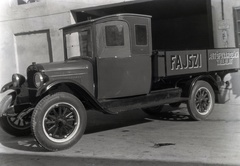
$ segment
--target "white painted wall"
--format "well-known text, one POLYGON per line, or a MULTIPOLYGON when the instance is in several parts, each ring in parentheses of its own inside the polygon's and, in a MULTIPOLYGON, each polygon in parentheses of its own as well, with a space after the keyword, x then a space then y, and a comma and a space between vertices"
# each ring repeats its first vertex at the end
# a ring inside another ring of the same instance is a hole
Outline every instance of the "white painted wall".
MULTIPOLYGON (((234 24, 233 7, 240 7, 240 0, 223 0, 224 5, 223 8, 224 16, 224 20, 222 19, 222 15, 221 0, 211 0, 212 2, 213 29, 214 35, 214 44, 215 48, 234 47, 236 47, 235 43, 234 24), (227 32, 227 39, 222 36, 226 34, 227 32)), ((233 103, 235 104, 240 103, 240 88, 239 84, 240 80, 240 72, 232 74, 228 74, 225 79, 226 80, 230 80, 231 84, 229 88, 230 90, 224 95, 226 95, 226 99, 230 99, 228 103, 232 104, 233 103)))
POLYGON ((221 0, 212 0, 212 9, 213 21, 214 39, 214 45, 216 48, 229 47, 235 47, 234 27, 233 14, 233 7, 239 7, 240 5, 240 0, 224 0, 224 20, 222 20, 222 13, 221 4, 221 0), (223 33, 223 24, 225 24, 228 35, 228 44, 227 47, 224 43, 222 35, 223 33))
POLYGON ((53 61, 59 61, 63 60, 63 55, 62 32, 58 29, 64 26, 74 23, 74 20, 71 15, 71 10, 80 9, 90 7, 115 3, 125 2, 131 0, 41 0, 41 2, 32 3, 23 5, 17 5, 17 0, 0 0, 0 31, 1 35, 0 40, 0 87, 11 80, 11 75, 16 72, 20 70, 17 58, 17 47, 15 41, 15 34, 50 29, 50 34, 52 47, 53 57, 53 61))

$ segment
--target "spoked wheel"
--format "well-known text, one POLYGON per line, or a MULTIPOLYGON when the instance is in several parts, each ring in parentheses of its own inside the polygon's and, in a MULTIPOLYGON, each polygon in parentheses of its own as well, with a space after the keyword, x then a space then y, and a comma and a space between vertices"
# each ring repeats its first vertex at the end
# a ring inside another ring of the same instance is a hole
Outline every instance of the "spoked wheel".
POLYGON ((45 135, 51 140, 55 142, 60 142, 58 143, 64 142, 69 140, 75 135, 78 130, 80 126, 80 116, 78 112, 75 107, 68 103, 60 102, 51 106, 46 112, 43 118, 44 120, 42 125, 44 126, 43 130, 44 130, 45 135))
POLYGON ((207 88, 203 87, 199 89, 198 90, 196 94, 196 97, 195 101, 197 112, 202 115, 204 115, 208 114, 211 108, 212 104, 212 95, 211 95, 209 90, 207 88))
POLYGON ((198 81, 193 88, 191 93, 190 98, 188 102, 188 110, 193 120, 203 120, 207 118, 212 112, 214 107, 215 101, 215 97, 214 92, 210 84, 204 81, 198 81))
POLYGON ((15 114, 15 113, 11 115, 7 115, 1 114, 6 111, 4 110, 10 109, 13 101, 13 94, 9 94, 4 98, 3 99, 0 105, 1 105, 1 107, 0 109, 2 109, 0 117, 0 123, 3 130, 9 134, 10 134, 14 136, 27 136, 27 135, 31 134, 31 127, 30 122, 31 120, 30 115, 27 114, 26 115, 24 109, 21 113, 15 114))
POLYGON ((33 113, 32 118, 32 128, 34 135, 36 139, 42 146, 48 150, 53 151, 61 150, 66 149, 74 145, 81 137, 84 133, 86 126, 87 118, 86 111, 83 105, 79 99, 72 95, 64 92, 60 92, 55 94, 44 97, 37 105, 33 113))
POLYGON ((19 114, 18 114, 14 116, 2 116, 0 120, 1 121, 1 125, 4 130, 5 131, 10 134, 16 136, 26 136, 30 134, 31 134, 30 119, 32 118, 19 118, 19 114))

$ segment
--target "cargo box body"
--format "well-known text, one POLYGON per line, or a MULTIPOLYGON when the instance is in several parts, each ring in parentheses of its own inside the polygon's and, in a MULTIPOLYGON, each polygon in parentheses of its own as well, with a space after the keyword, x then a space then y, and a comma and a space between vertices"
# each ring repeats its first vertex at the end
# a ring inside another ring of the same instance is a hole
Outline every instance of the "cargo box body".
POLYGON ((221 71, 238 69, 240 68, 239 49, 237 48, 230 48, 226 49, 219 49, 197 50, 174 51, 160 51, 155 55, 153 55, 153 77, 160 77, 177 76, 209 72, 214 72, 221 71))

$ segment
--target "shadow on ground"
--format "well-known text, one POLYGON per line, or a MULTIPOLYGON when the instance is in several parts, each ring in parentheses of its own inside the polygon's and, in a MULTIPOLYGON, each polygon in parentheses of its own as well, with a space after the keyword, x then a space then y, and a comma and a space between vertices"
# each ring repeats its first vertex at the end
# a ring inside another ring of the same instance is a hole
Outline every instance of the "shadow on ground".
MULTIPOLYGON (((179 109, 168 107, 170 106, 165 106, 162 113, 158 116, 154 117, 148 115, 143 112, 142 110, 138 109, 130 111, 123 112, 117 115, 107 115, 96 111, 92 111, 92 110, 88 112, 88 120, 87 127, 85 133, 86 134, 88 134, 100 132, 114 129, 146 123, 148 123, 154 120, 175 121, 190 121, 189 115, 184 111, 184 107, 180 107, 179 109)), ((9 135, 0 129, 0 143, 6 147, 17 150, 27 151, 34 152, 46 152, 46 150, 42 147, 37 142, 32 135, 31 135, 27 137, 14 137, 9 135)))
POLYGON ((178 108, 174 108, 168 105, 165 105, 162 110, 160 114, 159 112, 159 115, 155 116, 149 116, 148 120, 154 120, 171 121, 193 121, 190 116, 188 112, 186 107, 183 105, 182 105, 178 108))
POLYGON ((3 139, 1 135, 1 140, 0 140, 2 145, 8 148, 14 149, 17 150, 25 151, 38 152, 45 152, 48 150, 46 150, 38 144, 38 143, 34 138, 33 136, 21 137, 17 137, 11 136, 10 135, 8 139, 4 139, 5 133, 4 133, 3 137, 3 139))

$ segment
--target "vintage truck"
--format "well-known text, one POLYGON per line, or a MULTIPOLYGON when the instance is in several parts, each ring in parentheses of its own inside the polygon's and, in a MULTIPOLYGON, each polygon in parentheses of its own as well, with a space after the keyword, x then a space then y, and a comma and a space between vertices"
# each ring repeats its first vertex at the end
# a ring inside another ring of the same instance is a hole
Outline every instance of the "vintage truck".
POLYGON ((62 28, 65 62, 60 62, 39 64, 34 62, 27 68, 26 74, 27 78, 20 74, 13 74, 11 82, 2 87, 1 93, 11 90, 1 102, 0 121, 1 127, 8 133, 15 136, 24 136, 32 133, 38 142, 46 149, 52 151, 65 149, 74 145, 83 135, 86 127, 87 119, 86 109, 96 110, 108 114, 116 114, 122 111, 142 108, 149 115, 158 115, 163 105, 167 104, 178 107, 180 103, 186 103, 192 120, 204 120, 209 116, 213 109, 215 102, 219 101, 221 86, 227 83, 223 81, 226 74, 239 71, 239 49, 235 48, 221 49, 177 50, 152 50, 151 16, 135 14, 117 14, 89 20, 62 28))

